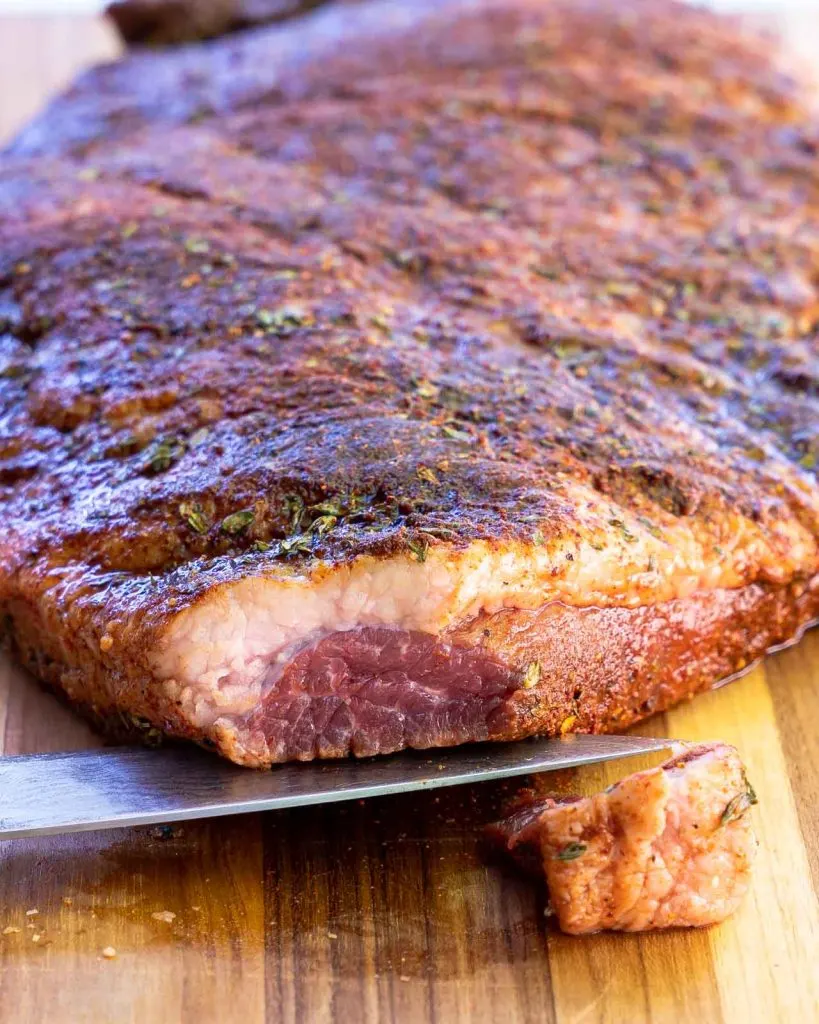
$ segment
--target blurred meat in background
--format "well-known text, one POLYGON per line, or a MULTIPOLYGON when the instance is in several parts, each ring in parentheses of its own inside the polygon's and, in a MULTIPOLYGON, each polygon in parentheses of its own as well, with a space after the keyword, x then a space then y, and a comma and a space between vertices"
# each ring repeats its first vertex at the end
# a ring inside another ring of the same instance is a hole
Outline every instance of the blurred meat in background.
POLYGON ((130 45, 169 45, 212 38, 231 32, 296 16, 324 4, 328 0, 117 0, 106 9, 123 39, 130 45))

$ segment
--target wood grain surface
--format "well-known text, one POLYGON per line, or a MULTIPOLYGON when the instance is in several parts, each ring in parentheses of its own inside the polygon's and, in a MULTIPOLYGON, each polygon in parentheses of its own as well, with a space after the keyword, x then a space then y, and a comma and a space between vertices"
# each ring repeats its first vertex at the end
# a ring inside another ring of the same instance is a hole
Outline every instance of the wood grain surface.
MULTIPOLYGON (((560 935, 544 917, 544 892, 487 854, 479 835, 513 785, 491 785, 202 823, 0 843, 0 1020, 37 1023, 204 1022, 448 1022, 628 1024, 660 1022, 812 1024, 819 1017, 819 629, 742 679, 646 723, 642 732, 694 740, 718 738, 738 745, 761 800, 755 815, 762 844, 751 894, 735 918, 717 929, 638 936, 606 935, 581 940, 560 935)), ((113 34, 95 18, 0 18, 0 139, 6 136, 81 66, 116 53, 113 34)), ((10 664, 0 661, 0 750, 7 753, 88 748, 100 742, 83 724, 10 664)), ((641 761, 552 776, 557 791, 592 791, 641 761)), ((819 30, 807 7, 788 20, 804 53, 819 30)))

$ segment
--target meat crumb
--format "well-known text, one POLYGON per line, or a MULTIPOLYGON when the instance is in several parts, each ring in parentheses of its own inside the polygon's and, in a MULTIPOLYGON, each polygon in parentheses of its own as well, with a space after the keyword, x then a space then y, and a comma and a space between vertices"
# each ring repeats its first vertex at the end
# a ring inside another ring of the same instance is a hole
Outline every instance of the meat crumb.
POLYGON ((174 921, 177 915, 175 913, 168 910, 155 912, 151 915, 153 919, 161 922, 170 924, 174 921))
POLYGON ((108 959, 113 959, 117 957, 117 950, 112 946, 107 946, 102 949, 101 954, 103 958, 108 959))
POLYGON ((35 916, 39 914, 39 910, 37 908, 33 908, 26 911, 26 916, 29 917, 35 916))
POLYGON ((21 929, 18 927, 9 925, 3 929, 2 934, 5 935, 17 934, 21 932, 21 929))

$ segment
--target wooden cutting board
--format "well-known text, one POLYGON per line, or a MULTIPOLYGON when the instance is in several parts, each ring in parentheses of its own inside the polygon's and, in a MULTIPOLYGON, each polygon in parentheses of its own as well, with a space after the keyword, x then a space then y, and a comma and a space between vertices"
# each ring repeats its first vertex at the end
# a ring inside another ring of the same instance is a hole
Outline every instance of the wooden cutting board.
MULTIPOLYGON (((643 732, 694 740, 720 738, 740 747, 761 802, 755 814, 762 844, 752 892, 735 918, 717 929, 641 936, 607 935, 577 940, 558 934, 544 918, 544 892, 487 855, 480 842, 481 826, 493 817, 507 789, 490 785, 336 806, 190 824, 0 844, 0 1019, 22 1024, 263 1022, 517 1022, 759 1024, 819 1020, 819 630, 737 682, 650 721, 643 732)), ((112 34, 95 18, 0 18, 0 138, 6 136, 79 67, 116 52, 112 34)), ((73 749, 99 745, 91 731, 11 665, 0 660, 0 749, 7 753, 73 749)), ((590 790, 607 784, 627 767, 602 767, 553 777, 558 790, 590 790)), ((819 30, 807 7, 792 14, 798 44, 819 41, 819 30)))

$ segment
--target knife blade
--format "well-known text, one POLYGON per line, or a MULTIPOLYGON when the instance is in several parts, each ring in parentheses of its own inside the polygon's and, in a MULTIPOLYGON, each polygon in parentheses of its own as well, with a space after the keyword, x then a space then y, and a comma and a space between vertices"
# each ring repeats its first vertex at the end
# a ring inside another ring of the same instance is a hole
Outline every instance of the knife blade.
POLYGON ((367 760, 284 764, 263 772, 236 766, 193 748, 109 748, 101 750, 0 757, 0 839, 172 822, 348 800, 497 779, 576 766, 669 748, 673 741, 630 736, 583 736, 554 739, 534 739, 502 744, 486 744, 423 752, 408 752, 367 760))

